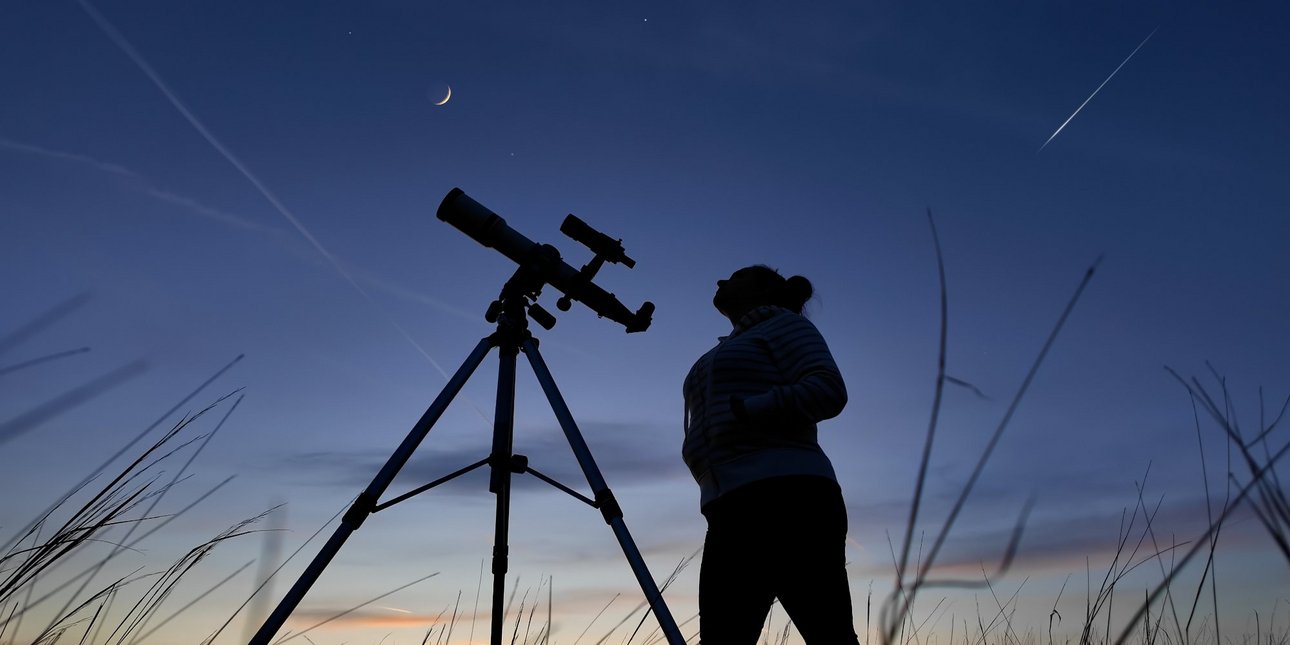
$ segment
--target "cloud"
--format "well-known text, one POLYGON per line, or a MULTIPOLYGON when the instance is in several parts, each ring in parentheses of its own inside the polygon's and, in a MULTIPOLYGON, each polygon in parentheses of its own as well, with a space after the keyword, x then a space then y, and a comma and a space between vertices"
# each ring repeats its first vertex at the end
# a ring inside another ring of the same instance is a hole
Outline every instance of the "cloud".
MULTIPOLYGON (((327 621, 320 629, 344 629, 390 627, 399 628, 420 627, 425 628, 448 623, 452 617, 450 612, 446 615, 439 613, 431 614, 386 607, 367 608, 350 611, 346 608, 318 606, 299 608, 292 613, 292 621, 308 626, 327 621)), ((456 619, 463 620, 460 614, 456 619)))
MULTIPOLYGON (((1206 500, 1201 496, 1162 504, 1156 512, 1154 499, 1145 500, 1148 507, 1154 513, 1149 528, 1142 511, 1131 506, 1118 510, 1080 512, 1074 509, 1034 517, 1026 524, 1013 567, 1017 571, 1074 571, 1090 566, 1104 570, 1114 561, 1119 550, 1119 561, 1143 561, 1161 550, 1165 565, 1182 558, 1208 527, 1206 500)), ((1010 539, 1013 519, 1004 517, 993 526, 961 530, 949 537, 942 556, 938 558, 935 577, 980 578, 983 569, 993 573, 1010 539)), ((1258 543, 1260 529, 1246 509, 1240 508, 1228 518, 1221 536, 1223 543, 1230 547, 1234 542, 1249 547, 1258 543)), ((1221 500, 1214 500, 1212 512, 1216 515, 1221 511, 1221 500)))
MULTIPOLYGON (((623 422, 594 421, 578 423, 583 438, 593 437, 590 448, 596 466, 614 486, 668 482, 690 477, 674 450, 660 450, 656 438, 663 432, 659 429, 623 422)), ((366 486, 389 458, 391 453, 369 450, 354 452, 313 450, 284 455, 268 467, 294 474, 298 480, 308 484, 353 488, 366 486)), ((525 455, 531 468, 589 496, 585 477, 563 433, 556 427, 539 428, 514 446, 515 453, 525 455)), ((400 478, 410 481, 430 482, 486 458, 490 449, 483 445, 459 446, 434 445, 427 440, 400 472, 400 478)), ((448 493, 475 495, 479 489, 478 483, 487 477, 485 466, 436 489, 448 493)), ((536 477, 519 475, 512 479, 515 489, 552 489, 536 477)))
MULTIPOLYGON (((305 628, 318 625, 317 629, 344 630, 371 628, 436 628, 468 630, 472 622, 485 629, 491 618, 491 607, 481 606, 476 613, 463 597, 459 604, 450 603, 433 611, 426 612, 390 607, 370 607, 354 610, 332 605, 316 605, 297 609, 292 615, 292 624, 305 628)), ((638 615, 647 604, 639 588, 607 585, 561 590, 558 584, 554 589, 555 605, 561 616, 591 616, 604 611, 600 622, 594 623, 600 631, 611 629, 615 621, 638 615)), ((507 607, 511 619, 522 608, 525 614, 541 615, 544 623, 547 607, 547 585, 552 584, 551 580, 543 580, 537 588, 516 586, 513 579, 507 607)))

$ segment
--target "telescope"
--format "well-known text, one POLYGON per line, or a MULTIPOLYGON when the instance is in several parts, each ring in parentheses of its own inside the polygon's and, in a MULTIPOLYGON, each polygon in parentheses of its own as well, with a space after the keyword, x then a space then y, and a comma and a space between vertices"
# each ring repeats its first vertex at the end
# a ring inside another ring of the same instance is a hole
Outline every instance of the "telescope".
MULTIPOLYGON (((574 240, 588 247, 594 254, 593 259, 579 270, 564 262, 557 248, 547 244, 538 244, 507 225, 503 218, 467 195, 459 188, 453 188, 444 198, 437 211, 437 218, 448 223, 486 247, 494 249, 521 266, 512 282, 527 299, 535 298, 545 284, 552 285, 564 294, 556 303, 560 311, 568 311, 574 299, 587 305, 600 317, 608 318, 623 325, 628 333, 644 331, 651 325, 654 305, 647 301, 634 313, 613 295, 594 283, 592 279, 605 262, 623 264, 631 269, 636 262, 627 256, 621 242, 597 230, 570 213, 562 224, 560 230, 574 240)), ((545 328, 550 329, 555 319, 535 303, 527 303, 528 313, 545 328)), ((492 323, 504 306, 500 300, 493 303, 485 317, 492 323)))
POLYGON ((373 514, 482 467, 490 467, 489 491, 496 496, 496 517, 492 558, 493 588, 490 645, 503 645, 512 476, 528 473, 596 509, 613 532, 669 644, 687 645, 624 521, 622 509, 604 479, 527 326, 529 316, 549 330, 555 323, 554 317, 533 302, 547 283, 564 292, 557 305, 566 312, 577 299, 600 315, 625 325, 627 333, 647 330, 655 306, 647 301, 634 313, 591 280, 606 261, 634 266, 619 240, 611 238, 569 214, 560 230, 593 251, 595 257, 579 271, 567 265, 553 246, 536 243, 509 227, 502 218, 454 187, 439 206, 437 216, 489 248, 494 248, 520 265, 484 316, 491 323, 497 323, 497 330, 482 339, 363 492, 356 497, 332 535, 247 644, 268 645, 350 536, 373 514), (490 351, 498 349, 497 391, 491 452, 487 457, 403 494, 381 501, 390 485, 490 351), (592 491, 591 498, 535 470, 527 457, 514 452, 514 416, 517 358, 522 353, 527 357, 592 491))

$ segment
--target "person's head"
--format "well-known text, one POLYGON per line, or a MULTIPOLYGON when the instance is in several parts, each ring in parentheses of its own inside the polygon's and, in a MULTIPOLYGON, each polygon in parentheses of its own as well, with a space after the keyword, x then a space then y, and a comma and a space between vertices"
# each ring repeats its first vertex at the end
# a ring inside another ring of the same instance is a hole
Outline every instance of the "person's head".
POLYGON ((735 323, 748 311, 759 306, 775 305, 801 315, 805 304, 813 295, 813 288, 809 280, 801 276, 784 277, 776 270, 764 265, 754 265, 737 270, 728 278, 717 282, 717 290, 712 302, 718 311, 735 323))

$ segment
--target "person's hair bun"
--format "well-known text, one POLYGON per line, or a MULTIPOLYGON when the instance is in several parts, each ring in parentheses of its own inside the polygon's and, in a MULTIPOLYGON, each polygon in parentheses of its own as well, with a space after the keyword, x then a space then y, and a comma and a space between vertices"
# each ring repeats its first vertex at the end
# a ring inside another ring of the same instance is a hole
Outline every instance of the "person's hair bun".
POLYGON ((805 304, 813 296, 813 286, 807 278, 799 275, 788 277, 783 286, 783 301, 781 305, 788 309, 800 314, 805 304))

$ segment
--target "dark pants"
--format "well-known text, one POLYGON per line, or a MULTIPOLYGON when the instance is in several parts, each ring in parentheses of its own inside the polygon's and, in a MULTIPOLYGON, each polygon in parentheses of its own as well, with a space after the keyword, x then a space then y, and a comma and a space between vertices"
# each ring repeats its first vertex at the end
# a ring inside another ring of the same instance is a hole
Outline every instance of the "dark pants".
POLYGON ((700 575, 699 597, 701 641, 703 645, 756 645, 774 599, 778 599, 807 645, 859 644, 852 622, 851 599, 845 569, 844 541, 847 529, 846 511, 838 484, 822 477, 779 477, 749 484, 723 496, 703 508, 708 524, 700 575))

